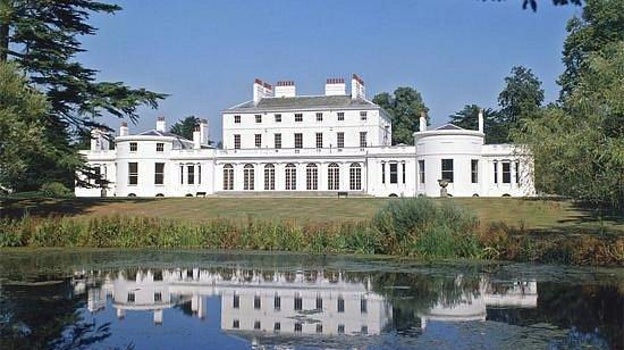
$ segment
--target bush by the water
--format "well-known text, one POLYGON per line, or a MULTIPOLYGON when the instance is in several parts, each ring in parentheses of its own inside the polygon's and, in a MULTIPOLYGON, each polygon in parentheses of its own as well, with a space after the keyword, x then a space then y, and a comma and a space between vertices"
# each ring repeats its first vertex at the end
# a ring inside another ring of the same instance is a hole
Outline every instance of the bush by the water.
POLYGON ((479 256, 481 249, 475 232, 478 226, 478 221, 475 214, 448 201, 437 203, 431 199, 425 198, 408 198, 389 202, 387 206, 379 210, 373 219, 372 225, 380 234, 382 238, 381 253, 414 256, 424 258, 453 258, 462 257, 473 258, 479 256))

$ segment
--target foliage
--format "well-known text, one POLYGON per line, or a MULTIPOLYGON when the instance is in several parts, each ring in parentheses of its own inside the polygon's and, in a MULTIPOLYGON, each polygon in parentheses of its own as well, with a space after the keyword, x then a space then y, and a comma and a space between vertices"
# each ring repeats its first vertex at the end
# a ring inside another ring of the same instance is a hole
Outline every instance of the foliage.
POLYGON ((425 258, 477 257, 479 249, 474 232, 477 226, 477 220, 474 214, 454 205, 450 202, 444 202, 438 206, 433 200, 425 198, 409 198, 390 202, 387 206, 379 210, 373 219, 372 226, 382 235, 382 252, 414 256, 425 258))
POLYGON ((392 95, 386 92, 375 95, 372 101, 380 106, 390 114, 392 125, 392 144, 402 143, 411 145, 414 141, 412 133, 419 129, 419 121, 422 112, 426 113, 428 109, 425 104, 420 93, 415 89, 411 87, 398 87, 392 95))
POLYGON ((189 140, 193 140, 193 133, 196 126, 199 122, 199 118, 193 116, 189 116, 171 125, 170 132, 183 137, 189 140))
POLYGON ((61 198, 66 197, 70 197, 74 195, 74 192, 61 183, 57 182, 50 182, 52 183, 47 183, 42 186, 41 191, 45 196, 52 197, 61 198))
POLYGON ((32 164, 27 160, 42 156, 46 149, 44 142, 44 127, 40 120, 46 113, 49 107, 44 96, 29 86, 14 64, 0 62, 0 183, 2 187, 14 189, 19 187, 19 183, 23 181, 32 164))
MULTIPOLYGON (((485 142, 489 144, 503 143, 506 142, 506 128, 500 122, 499 113, 491 108, 483 109, 485 142)), ((450 116, 450 123, 465 129, 474 130, 478 130, 478 116, 479 112, 482 108, 475 104, 465 105, 463 109, 450 116)))
POLYGON ((39 188, 44 182, 61 181, 67 186, 73 186, 76 167, 86 173, 92 174, 84 165, 75 148, 71 144, 73 139, 89 132, 92 127, 104 127, 97 119, 104 114, 137 120, 137 106, 144 105, 155 108, 158 100, 166 96, 143 89, 133 89, 120 82, 96 82, 96 71, 82 66, 75 58, 77 54, 84 51, 79 40, 81 36, 94 35, 97 29, 87 23, 91 15, 99 13, 112 14, 121 9, 117 6, 90 0, 44 1, 1 0, 0 5, 0 61, 13 60, 23 68, 32 84, 45 92, 52 109, 38 121, 45 127, 44 141, 48 150, 38 159, 26 158, 30 172, 19 190, 31 190, 39 188))
POLYGON ((624 3, 620 0, 587 0, 580 18, 576 16, 569 20, 567 26, 568 35, 564 43, 563 56, 562 61, 566 69, 557 81, 561 87, 561 101, 565 100, 579 84, 582 75, 587 73, 589 66, 589 58, 592 53, 598 53, 611 44, 624 40, 624 3))

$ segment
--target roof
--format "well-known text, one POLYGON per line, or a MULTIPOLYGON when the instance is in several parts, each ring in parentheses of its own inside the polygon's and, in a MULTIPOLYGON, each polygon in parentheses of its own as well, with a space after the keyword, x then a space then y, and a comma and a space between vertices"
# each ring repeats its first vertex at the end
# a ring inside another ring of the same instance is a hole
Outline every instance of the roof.
POLYGON ((148 136, 155 136, 170 137, 174 137, 179 139, 182 141, 186 141, 191 142, 193 141, 188 140, 182 136, 173 133, 167 132, 161 132, 154 129, 153 129, 141 133, 137 135, 148 136))
POLYGON ((449 124, 451 123, 440 126, 434 130, 466 130, 466 129, 459 127, 453 124, 449 124))
POLYGON ((286 97, 279 97, 263 98, 255 105, 253 101, 249 101, 230 108, 227 110, 248 110, 285 109, 329 108, 347 108, 378 107, 377 105, 370 101, 363 99, 352 99, 349 95, 327 96, 308 96, 286 97))

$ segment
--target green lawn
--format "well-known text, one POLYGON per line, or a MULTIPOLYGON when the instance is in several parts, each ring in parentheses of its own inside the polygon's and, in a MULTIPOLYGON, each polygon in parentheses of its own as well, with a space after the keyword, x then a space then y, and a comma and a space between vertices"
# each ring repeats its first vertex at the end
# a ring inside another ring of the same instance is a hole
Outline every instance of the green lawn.
MULTIPOLYGON (((83 217, 121 214, 173 218, 185 220, 204 221, 217 217, 239 219, 244 220, 250 217, 271 220, 293 220, 299 223, 353 220, 369 220, 377 210, 393 199, 384 198, 228 198, 175 198, 153 199, 112 199, 26 200, 4 201, 2 210, 4 214, 20 215, 25 209, 32 215, 68 214, 83 217)), ((597 218, 588 210, 580 208, 568 201, 542 200, 530 200, 511 198, 455 198, 437 200, 449 200, 474 210, 482 223, 503 222, 508 225, 529 230, 561 231, 594 230, 624 231, 624 220, 620 217, 597 218)))

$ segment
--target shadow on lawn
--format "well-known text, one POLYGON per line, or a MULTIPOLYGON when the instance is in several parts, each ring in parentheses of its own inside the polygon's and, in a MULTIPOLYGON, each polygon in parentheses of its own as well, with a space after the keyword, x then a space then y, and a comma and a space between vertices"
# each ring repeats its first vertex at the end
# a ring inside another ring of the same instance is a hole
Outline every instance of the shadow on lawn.
POLYGON ((71 216, 84 214, 91 208, 110 203, 144 203, 149 201, 160 200, 156 198, 69 198, 65 199, 53 198, 42 198, 20 199, 4 198, 0 200, 0 217, 7 218, 20 218, 26 215, 41 217, 58 216, 71 216))

